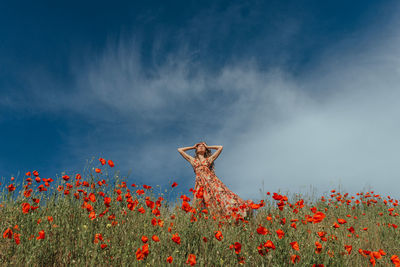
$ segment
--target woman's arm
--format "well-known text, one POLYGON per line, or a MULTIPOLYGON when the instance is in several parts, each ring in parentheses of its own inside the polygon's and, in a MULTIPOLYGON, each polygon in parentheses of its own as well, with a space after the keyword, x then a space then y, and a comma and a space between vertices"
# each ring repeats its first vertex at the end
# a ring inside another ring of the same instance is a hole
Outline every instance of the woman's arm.
POLYGON ((191 147, 186 147, 178 148, 178 152, 180 150, 185 151, 190 150, 196 148, 193 146, 191 147))
POLYGON ((185 147, 179 148, 177 149, 180 154, 188 161, 193 165, 194 159, 194 158, 185 152, 183 152, 191 149, 193 149, 196 147, 194 146, 190 147, 185 147))
POLYGON ((210 164, 219 156, 223 149, 223 146, 206 146, 211 149, 212 148, 217 149, 217 151, 209 157, 210 164))
POLYGON ((220 146, 216 145, 217 146, 207 146, 207 148, 212 149, 218 149, 223 147, 224 146, 220 146))

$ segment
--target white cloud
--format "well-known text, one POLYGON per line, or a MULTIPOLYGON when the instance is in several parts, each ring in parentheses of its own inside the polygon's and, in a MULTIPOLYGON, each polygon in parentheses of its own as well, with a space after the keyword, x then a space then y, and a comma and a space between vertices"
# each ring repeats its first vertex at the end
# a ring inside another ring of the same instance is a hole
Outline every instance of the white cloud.
MULTIPOLYGON (((273 75, 270 81, 262 78, 267 74, 247 69, 240 73, 233 71, 231 77, 242 77, 229 85, 242 87, 241 81, 251 80, 252 96, 256 91, 257 98, 243 94, 240 107, 242 117, 252 118, 252 125, 246 129, 247 133, 230 133, 242 123, 233 119, 229 122, 231 126, 221 131, 219 135, 222 140, 230 136, 225 142, 225 154, 221 160, 219 173, 232 188, 246 197, 252 197, 255 186, 261 189, 261 181, 264 179, 266 191, 288 190, 294 193, 302 189, 307 190, 311 184, 320 192, 332 189, 340 184, 349 192, 356 192, 369 188, 376 191, 397 196, 400 185, 398 162, 400 147, 400 125, 398 121, 400 110, 398 103, 400 96, 400 84, 399 35, 397 31, 390 40, 384 41, 371 41, 370 46, 362 51, 351 47, 358 42, 346 43, 350 46, 332 46, 331 53, 336 47, 341 49, 322 58, 319 68, 315 68, 308 77, 299 79, 291 77, 282 78, 278 75, 273 75), (318 92, 315 97, 307 92, 318 92), (273 121, 277 115, 281 120, 273 121), (316 90, 324 90, 323 94, 316 90)), ((237 118, 234 113, 231 118, 237 118)))

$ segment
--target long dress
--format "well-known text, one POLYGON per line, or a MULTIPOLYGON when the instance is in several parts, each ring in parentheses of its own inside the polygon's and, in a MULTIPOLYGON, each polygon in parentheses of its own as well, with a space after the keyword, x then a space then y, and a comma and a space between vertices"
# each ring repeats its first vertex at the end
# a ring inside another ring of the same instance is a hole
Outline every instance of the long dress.
POLYGON ((202 161, 196 158, 192 164, 196 176, 195 185, 195 190, 196 194, 194 195, 195 205, 199 208, 204 207, 213 215, 219 218, 227 218, 225 219, 233 218, 237 219, 243 218, 251 214, 252 210, 250 206, 253 202, 250 200, 245 201, 227 187, 209 168, 211 164, 207 157, 202 161), (203 197, 197 198, 196 196, 198 192, 202 192, 203 197))

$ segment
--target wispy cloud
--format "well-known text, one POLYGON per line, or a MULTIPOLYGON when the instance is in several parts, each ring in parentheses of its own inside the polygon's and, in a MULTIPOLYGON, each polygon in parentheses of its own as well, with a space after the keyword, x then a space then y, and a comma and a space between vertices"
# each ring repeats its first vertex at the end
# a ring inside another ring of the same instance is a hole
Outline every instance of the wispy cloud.
MULTIPOLYGON (((264 179, 267 190, 284 189, 292 192, 305 191, 312 185, 319 191, 328 190, 341 184, 345 190, 353 192, 367 188, 394 195, 398 195, 396 188, 400 186, 399 177, 400 171, 396 164, 400 147, 399 133, 400 127, 396 119, 400 114, 400 108, 397 100, 400 96, 400 85, 399 34, 398 21, 393 23, 384 36, 392 36, 385 40, 376 40, 373 32, 368 35, 369 45, 358 43, 359 39, 346 40, 337 45, 332 45, 328 52, 307 76, 295 78, 275 74, 269 83, 262 78, 270 73, 261 73, 247 69, 235 73, 230 77, 239 77, 250 80, 257 96, 252 103, 245 101, 250 97, 244 94, 239 110, 254 107, 255 112, 250 111, 244 116, 252 119, 252 125, 234 135, 229 133, 239 128, 231 127, 223 130, 220 136, 236 137, 226 141, 225 159, 221 160, 221 177, 228 177, 233 189, 251 197, 255 187, 264 179), (269 95, 265 100, 264 95, 269 95)), ((231 120, 232 125, 240 125, 239 121, 231 120)), ((231 83, 241 85, 239 81, 231 83)))

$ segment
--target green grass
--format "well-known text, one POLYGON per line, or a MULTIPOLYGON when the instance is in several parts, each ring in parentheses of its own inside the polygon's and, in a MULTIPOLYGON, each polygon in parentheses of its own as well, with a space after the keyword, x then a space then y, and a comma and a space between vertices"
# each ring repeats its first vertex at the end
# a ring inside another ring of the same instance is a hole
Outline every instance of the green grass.
MULTIPOLYGON (((371 266, 372 258, 376 260, 376 266, 395 266, 394 255, 400 255, 400 229, 395 226, 400 225, 398 200, 366 192, 353 196, 347 195, 343 192, 333 192, 326 196, 310 201, 308 197, 293 196, 288 199, 284 195, 275 193, 275 198, 283 197, 287 201, 282 201, 282 210, 278 209, 279 200, 274 199, 273 194, 265 195, 264 204, 253 217, 240 220, 235 224, 233 219, 221 222, 203 213, 199 210, 195 213, 182 211, 180 198, 174 203, 162 200, 158 208, 160 215, 156 216, 146 204, 146 197, 155 203, 160 195, 154 196, 154 188, 146 189, 144 195, 138 195, 135 191, 144 187, 120 187, 122 182, 116 179, 116 184, 111 184, 108 173, 109 167, 102 166, 104 174, 89 172, 82 176, 80 182, 87 181, 89 186, 76 186, 75 175, 67 182, 60 178, 54 179, 46 192, 38 192, 37 187, 44 182, 37 183, 34 179, 29 187, 33 189, 32 195, 25 198, 22 186, 27 185, 26 176, 20 179, 24 184, 14 185, 19 191, 8 192, 7 186, 16 181, 8 181, 2 184, 3 192, 1 196, 0 215, 0 230, 3 234, 8 229, 12 230, 11 238, 0 237, 0 265, 62 266, 67 265, 85 266, 90 265, 113 266, 185 266, 190 253, 195 255, 196 266, 309 266, 320 264, 327 266, 371 266), (90 220, 88 208, 83 208, 84 198, 83 192, 79 192, 79 200, 74 195, 78 189, 84 190, 87 194, 94 193, 96 201, 87 201, 93 208, 96 218, 90 220), (138 260, 136 252, 144 246, 141 236, 147 236, 149 253, 142 260, 138 260), (107 209, 100 191, 112 199, 109 209, 103 217, 98 216, 107 209), (130 188, 131 202, 138 202, 133 210, 127 209, 127 188, 130 188), (22 203, 28 203, 39 208, 22 213, 22 203), (316 212, 323 212, 325 216, 320 223, 312 221, 316 212), (266 252, 264 245, 269 239, 276 247, 266 252), (338 228, 332 227, 340 218, 348 221, 338 228), (177 232, 181 239, 181 244, 175 243, 171 238, 177 232), (68 195, 63 194, 67 183, 73 185, 68 195), (323 246, 319 254, 315 253, 317 240, 323 246), (276 232, 279 228, 286 234, 280 240, 276 232), (232 245, 240 243, 241 249, 238 255, 232 245), (260 225, 269 231, 264 235, 258 233, 257 229, 261 230, 260 225), (295 241, 299 244, 299 250, 294 250, 290 244, 295 241), (291 260, 294 254, 301 258, 294 265, 291 260), (216 231, 221 231, 223 237, 220 241, 215 236, 216 231), (122 201, 117 201, 117 189, 121 190, 122 201), (107 185, 98 186, 97 182, 105 178, 107 185), (94 242, 96 234, 101 234, 104 239, 94 242), (353 246, 350 255, 345 249, 345 245, 353 246), (45 233, 44 239, 37 239, 41 230, 45 233), (161 240, 157 243, 151 239, 154 234, 161 240), (326 232, 324 242, 318 232, 326 232), (40 205, 33 202, 32 198, 40 199, 40 205), (172 264, 166 261, 170 255, 173 259, 172 264), (138 211, 141 206, 146 210, 143 214, 138 211), (64 185, 64 190, 55 190, 60 185, 64 185), (15 239, 15 235, 19 234, 19 245, 15 239), (156 225, 151 224, 153 217, 157 221, 156 225), (350 226, 354 228, 354 233, 349 231, 350 226), (364 250, 364 255, 360 254, 359 249, 364 250), (48 221, 48 216, 53 217, 52 221, 48 221), (296 230, 292 224, 296 220, 296 230), (157 223, 162 220, 162 227, 157 223), (258 249, 261 244, 262 252, 258 249), (108 245, 102 248, 102 244, 108 245)), ((187 192, 188 197, 193 201, 193 193, 187 192)))

